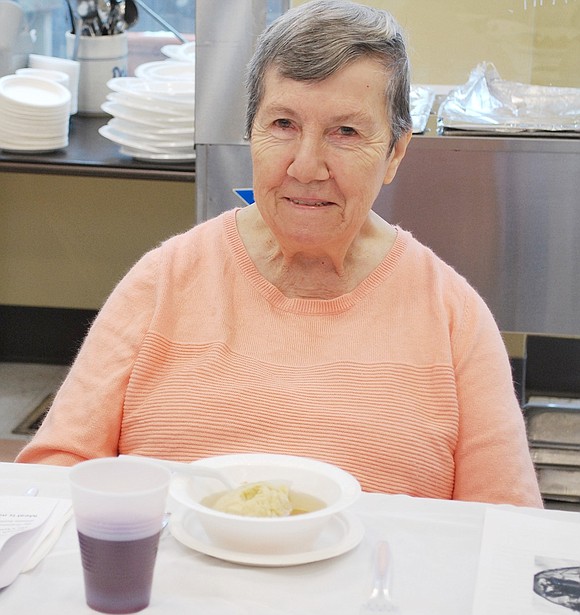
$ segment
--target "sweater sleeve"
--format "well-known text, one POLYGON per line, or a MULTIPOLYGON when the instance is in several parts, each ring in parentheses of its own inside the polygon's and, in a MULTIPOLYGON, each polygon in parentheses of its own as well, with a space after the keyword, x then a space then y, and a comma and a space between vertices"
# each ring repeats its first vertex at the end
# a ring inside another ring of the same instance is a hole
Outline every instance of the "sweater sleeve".
POLYGON ((454 490, 454 499, 516 504, 526 506, 543 507, 537 480, 530 454, 522 413, 515 395, 508 356, 497 326, 489 310, 481 298, 474 294, 467 304, 462 322, 453 333, 454 356, 458 358, 456 362, 456 369, 459 405, 459 432, 455 456, 456 470, 454 490))
POLYGON ((152 318, 156 303, 156 281, 160 248, 145 255, 127 274, 108 298, 91 327, 70 370, 37 434, 18 456, 16 462, 70 465, 89 458, 117 455, 125 392, 136 356, 152 318))

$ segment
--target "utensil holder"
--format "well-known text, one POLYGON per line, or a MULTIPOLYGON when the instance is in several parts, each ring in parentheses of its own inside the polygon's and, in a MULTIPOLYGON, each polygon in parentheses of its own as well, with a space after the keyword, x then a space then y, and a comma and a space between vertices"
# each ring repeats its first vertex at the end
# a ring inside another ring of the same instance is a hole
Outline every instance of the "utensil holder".
MULTIPOLYGON (((78 46, 78 51, 76 59, 80 64, 80 69, 78 93, 78 113, 83 115, 100 116, 108 115, 100 109, 110 91, 106 83, 112 78, 127 76, 128 62, 128 40, 126 32, 114 35, 92 36, 81 36, 78 46)), ((72 58, 75 46, 75 35, 67 31, 66 36, 67 57, 72 58)))

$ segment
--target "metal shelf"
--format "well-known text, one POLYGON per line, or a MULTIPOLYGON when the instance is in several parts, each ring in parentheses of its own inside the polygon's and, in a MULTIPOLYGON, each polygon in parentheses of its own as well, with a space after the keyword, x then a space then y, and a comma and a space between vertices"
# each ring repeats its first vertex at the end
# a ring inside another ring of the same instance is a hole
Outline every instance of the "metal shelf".
POLYGON ((162 163, 155 161, 141 161, 121 154, 119 146, 100 135, 97 130, 108 122, 107 117, 94 117, 72 116, 69 135, 69 147, 58 151, 47 153, 15 153, 0 150, 0 172, 33 173, 97 177, 161 180, 195 182, 195 163, 162 163))

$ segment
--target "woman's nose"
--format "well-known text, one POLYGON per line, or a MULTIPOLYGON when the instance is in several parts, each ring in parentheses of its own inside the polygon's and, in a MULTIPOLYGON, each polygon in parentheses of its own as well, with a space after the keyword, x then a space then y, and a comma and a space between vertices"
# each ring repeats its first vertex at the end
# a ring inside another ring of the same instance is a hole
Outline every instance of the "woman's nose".
POLYGON ((323 144, 316 139, 312 138, 303 138, 296 143, 294 154, 287 171, 290 176, 302 183, 308 183, 314 181, 323 181, 330 178, 330 174, 324 154, 324 149, 323 144))

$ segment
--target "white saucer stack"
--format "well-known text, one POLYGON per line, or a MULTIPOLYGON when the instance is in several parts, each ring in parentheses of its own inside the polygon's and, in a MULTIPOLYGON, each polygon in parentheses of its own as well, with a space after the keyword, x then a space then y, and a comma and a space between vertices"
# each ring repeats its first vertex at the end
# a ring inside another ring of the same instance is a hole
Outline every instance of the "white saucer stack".
POLYGON ((69 116, 71 100, 70 91, 64 86, 52 80, 25 75, 6 75, 0 79, 0 149, 8 151, 34 153, 50 152, 67 147, 69 140, 69 116))
POLYGON ((137 159, 176 162, 186 161, 195 159, 194 144, 194 98, 195 94, 194 65, 187 62, 168 60, 143 64, 136 68, 135 77, 120 77, 111 79, 107 84, 111 92, 102 106, 102 110, 114 117, 98 130, 101 135, 122 146, 120 152, 137 159))

